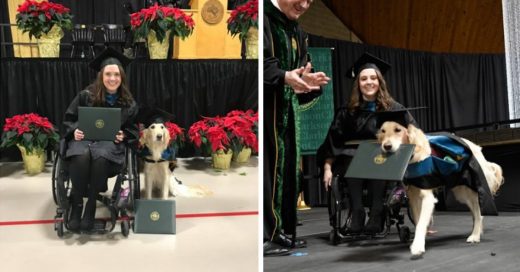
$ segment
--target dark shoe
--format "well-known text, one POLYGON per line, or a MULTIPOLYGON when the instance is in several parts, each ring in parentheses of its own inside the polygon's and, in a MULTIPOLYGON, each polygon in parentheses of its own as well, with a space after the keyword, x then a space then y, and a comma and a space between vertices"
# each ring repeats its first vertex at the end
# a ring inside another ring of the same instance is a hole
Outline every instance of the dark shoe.
POLYGON ((83 211, 83 204, 72 204, 71 207, 71 211, 70 218, 68 222, 68 226, 69 230, 75 231, 79 229, 80 227, 81 216, 83 211))
POLYGON ((277 244, 283 247, 290 248, 303 248, 307 246, 307 242, 304 240, 300 239, 296 239, 296 240, 293 245, 293 240, 286 235, 282 233, 276 234, 273 238, 272 242, 277 244))
POLYGON ((353 234, 362 232, 365 221, 365 211, 362 209, 358 210, 353 210, 351 216, 351 221, 350 225, 347 229, 347 233, 351 233, 353 234))
POLYGON ((368 222, 364 229, 365 234, 366 233, 373 234, 379 233, 383 231, 383 225, 384 221, 383 214, 385 214, 381 211, 371 211, 370 217, 368 222))
POLYGON ((94 225, 95 216, 96 208, 96 201, 94 200, 88 200, 86 204, 84 213, 80 225, 81 230, 85 231, 89 231, 93 229, 94 225))
POLYGON ((275 243, 269 241, 265 241, 263 245, 263 255, 266 256, 285 256, 290 254, 291 252, 291 250, 287 248, 281 246, 275 243))

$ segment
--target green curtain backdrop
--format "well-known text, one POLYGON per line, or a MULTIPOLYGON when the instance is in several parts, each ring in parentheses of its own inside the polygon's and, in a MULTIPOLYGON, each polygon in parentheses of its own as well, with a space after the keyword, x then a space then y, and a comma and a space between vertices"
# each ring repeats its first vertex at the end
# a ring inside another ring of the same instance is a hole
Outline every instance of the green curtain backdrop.
POLYGON ((300 108, 301 120, 301 141, 302 155, 314 155, 326 136, 330 124, 333 118, 334 112, 334 105, 332 71, 332 48, 325 48, 309 47, 308 51, 310 55, 312 65, 315 71, 321 71, 326 73, 332 80, 322 88, 323 93, 318 99, 311 103, 300 108))

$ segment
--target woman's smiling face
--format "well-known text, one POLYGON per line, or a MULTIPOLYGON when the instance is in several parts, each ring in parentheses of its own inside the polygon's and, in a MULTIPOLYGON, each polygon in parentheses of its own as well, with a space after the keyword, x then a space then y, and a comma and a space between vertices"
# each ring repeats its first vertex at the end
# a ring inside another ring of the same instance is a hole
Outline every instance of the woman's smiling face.
POLYGON ((363 97, 365 101, 374 101, 379 90, 379 80, 375 69, 371 68, 367 68, 367 69, 362 70, 359 75, 359 88, 363 97))
POLYGON ((108 64, 110 65, 106 65, 103 69, 103 83, 105 87, 107 90, 107 92, 112 94, 116 93, 118 89, 121 84, 121 76, 120 71, 118 65, 114 64, 108 64))

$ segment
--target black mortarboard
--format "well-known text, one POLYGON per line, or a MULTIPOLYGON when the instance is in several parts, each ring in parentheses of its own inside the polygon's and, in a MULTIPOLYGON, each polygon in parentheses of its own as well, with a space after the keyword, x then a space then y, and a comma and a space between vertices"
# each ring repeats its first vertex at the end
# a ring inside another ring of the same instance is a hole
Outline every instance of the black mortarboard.
POLYGON ((358 75, 358 73, 364 69, 369 68, 373 68, 377 69, 382 73, 380 74, 385 74, 387 70, 388 71, 391 66, 389 63, 369 53, 365 52, 362 56, 358 58, 354 64, 352 66, 347 76, 354 78, 358 75))
POLYGON ((409 111, 424 109, 427 107, 415 107, 413 108, 405 108, 396 110, 376 112, 377 124, 376 123, 377 128, 380 128, 384 122, 389 121, 393 121, 398 123, 406 127, 412 122, 413 118, 409 113, 409 111))
POLYGON ((124 68, 132 61, 130 59, 120 52, 110 47, 108 47, 103 51, 93 60, 89 63, 90 68, 91 68, 97 71, 100 71, 104 66, 112 64, 116 64, 124 68))
POLYGON ((137 117, 137 122, 142 123, 145 127, 146 128, 150 126, 151 124, 156 123, 163 123, 168 121, 172 121, 174 119, 174 115, 161 109, 154 107, 153 108, 149 106, 145 105, 141 106, 140 105, 139 111, 137 117))

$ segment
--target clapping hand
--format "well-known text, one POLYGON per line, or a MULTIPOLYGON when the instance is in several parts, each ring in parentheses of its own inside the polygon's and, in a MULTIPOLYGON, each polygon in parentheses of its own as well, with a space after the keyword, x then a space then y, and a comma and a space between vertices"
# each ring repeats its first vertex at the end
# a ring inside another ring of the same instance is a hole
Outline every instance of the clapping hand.
POLYGON ((326 76, 324 72, 319 72, 311 73, 312 67, 310 61, 306 66, 295 69, 291 71, 287 71, 285 75, 285 83, 292 87, 295 93, 299 94, 306 93, 313 91, 319 90, 321 86, 327 84, 330 78, 326 76))

